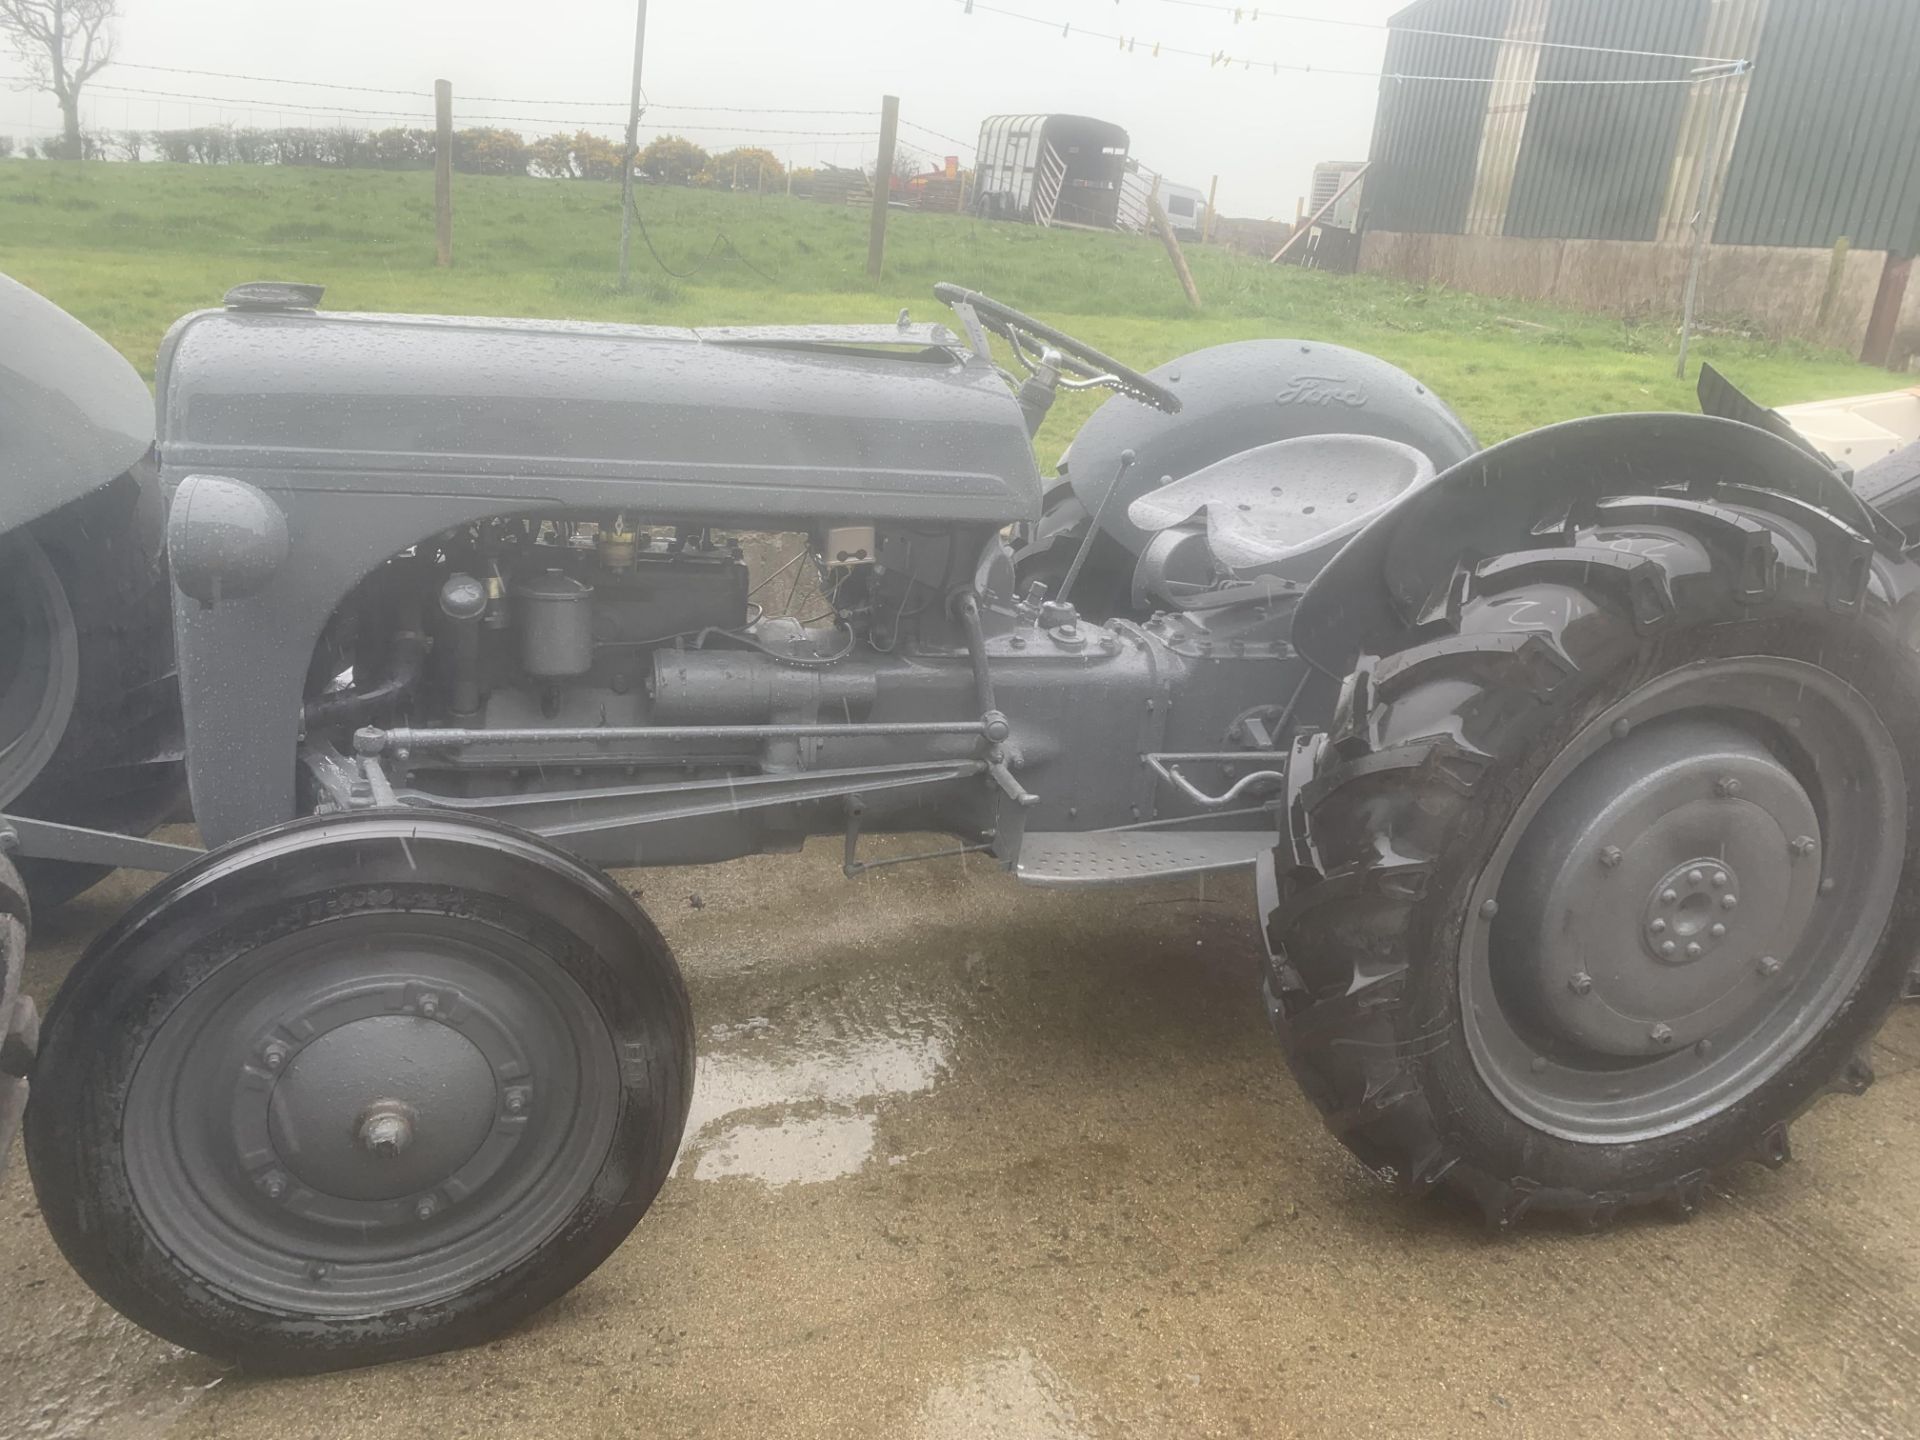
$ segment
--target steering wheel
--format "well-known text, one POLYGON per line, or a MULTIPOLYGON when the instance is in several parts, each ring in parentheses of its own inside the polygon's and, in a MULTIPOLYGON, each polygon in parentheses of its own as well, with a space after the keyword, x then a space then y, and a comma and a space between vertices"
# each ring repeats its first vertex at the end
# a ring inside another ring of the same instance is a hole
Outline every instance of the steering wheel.
POLYGON ((934 296, 956 311, 968 330, 977 352, 990 359, 980 327, 985 327, 1006 339, 1028 374, 1035 373, 1043 357, 1028 348, 1033 343, 1059 353, 1061 371, 1076 378, 1058 380, 1060 388, 1075 390, 1109 388, 1170 415, 1182 410, 1181 397, 1137 371, 1089 345, 981 293, 948 283, 935 285, 934 296))

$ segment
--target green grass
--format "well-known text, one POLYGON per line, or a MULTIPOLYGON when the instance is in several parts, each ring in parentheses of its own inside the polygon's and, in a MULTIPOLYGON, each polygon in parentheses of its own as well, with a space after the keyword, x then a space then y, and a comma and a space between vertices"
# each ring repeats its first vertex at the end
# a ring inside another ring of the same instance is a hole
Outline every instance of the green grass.
MULTIPOLYGON (((1421 377, 1488 442, 1555 421, 1596 412, 1694 408, 1690 382, 1675 380, 1673 321, 1628 322, 1366 276, 1332 277, 1193 246, 1188 255, 1207 308, 1190 313, 1159 244, 1144 238, 981 223, 957 217, 896 213, 890 222, 886 274, 877 285, 865 278, 866 212, 803 201, 648 188, 640 193, 653 239, 674 270, 691 270, 722 231, 752 268, 723 248, 690 280, 663 275, 636 239, 635 285, 624 295, 615 288, 618 192, 609 184, 456 176, 454 268, 434 267, 431 175, 411 173, 0 161, 0 269, 70 309, 148 373, 166 325, 244 280, 270 278, 325 282, 329 308, 584 318, 682 324, 890 319, 904 305, 924 319, 944 314, 928 292, 937 279, 966 283, 1049 320, 1142 368, 1212 343, 1267 335, 1331 341, 1376 353, 1421 377)), ((1813 347, 1711 337, 1696 349, 1767 404, 1888 389, 1888 375, 1813 347)), ((1068 396, 1057 409, 1039 448, 1050 459, 1100 397, 1068 396)))

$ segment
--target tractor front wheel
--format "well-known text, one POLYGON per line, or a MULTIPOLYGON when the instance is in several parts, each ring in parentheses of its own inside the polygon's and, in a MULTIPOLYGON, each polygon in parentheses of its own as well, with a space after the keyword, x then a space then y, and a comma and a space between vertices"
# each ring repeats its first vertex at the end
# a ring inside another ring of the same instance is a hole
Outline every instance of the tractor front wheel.
POLYGON ((1472 1198, 1498 1226, 1531 1211, 1568 1211, 1593 1223, 1653 1201, 1691 1210, 1712 1174, 1743 1160, 1783 1163, 1789 1122, 1828 1089, 1861 1092, 1872 1079, 1864 1049, 1897 998, 1920 939, 1920 802, 1920 668, 1895 604, 1892 562, 1822 512, 1770 492, 1608 499, 1529 550, 1463 565, 1404 646, 1363 657, 1328 732, 1297 778, 1288 838, 1268 876, 1268 1006, 1291 1064, 1335 1132, 1368 1166, 1418 1192, 1438 1188, 1472 1198))
POLYGON ((581 863, 510 827, 424 815, 379 814, 291 823, 215 853, 160 884, 83 956, 47 1015, 26 1125, 27 1156, 44 1217, 67 1258, 102 1297, 136 1322, 182 1345, 265 1371, 320 1371, 407 1357, 481 1341, 509 1327, 586 1277, 637 1224, 667 1176, 689 1109, 693 1061, 688 997, 667 945, 618 887, 581 863))

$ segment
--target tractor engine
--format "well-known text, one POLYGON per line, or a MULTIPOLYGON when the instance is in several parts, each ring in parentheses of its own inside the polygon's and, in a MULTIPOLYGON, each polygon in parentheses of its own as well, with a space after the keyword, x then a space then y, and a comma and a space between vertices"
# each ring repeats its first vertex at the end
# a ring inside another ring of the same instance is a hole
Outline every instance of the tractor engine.
POLYGON ((1219 794, 1271 761, 1313 679, 1284 640, 1296 589, 1278 581, 1207 611, 1096 625, 1034 583, 1016 598, 1009 553, 995 531, 844 525, 778 536, 578 515, 489 519, 445 533, 382 566, 335 616, 311 673, 302 753, 311 809, 352 809, 385 802, 481 811, 553 835, 602 864, 709 861, 798 844, 807 834, 897 829, 947 831, 984 850, 1031 830, 1080 831, 1206 818, 1219 794))

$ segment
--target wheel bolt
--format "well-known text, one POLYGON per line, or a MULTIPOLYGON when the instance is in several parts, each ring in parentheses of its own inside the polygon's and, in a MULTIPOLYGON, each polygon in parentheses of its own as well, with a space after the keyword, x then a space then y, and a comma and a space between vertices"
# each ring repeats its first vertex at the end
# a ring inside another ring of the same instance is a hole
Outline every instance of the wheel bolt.
POLYGON ((522 1113, 525 1107, 525 1096, 517 1090, 508 1092, 505 1098, 505 1107, 508 1113, 513 1114, 522 1113))
POLYGON ((270 1175, 264 1182, 263 1188, 268 1197, 275 1200, 282 1198, 286 1190, 286 1183, 284 1178, 278 1175, 270 1175))
POLYGON ((1819 887, 1820 894, 1830 894, 1836 888, 1836 882, 1832 877, 1822 878, 1819 887))
POLYGON ((1568 984, 1571 992, 1579 996, 1584 996, 1590 993, 1593 987, 1592 978, 1585 972, 1578 972, 1570 978, 1568 984))
POLYGON ((1497 901, 1490 898, 1482 903, 1479 909, 1480 916, 1484 919, 1491 920, 1497 916, 1499 909, 1497 901))
POLYGON ((420 996, 418 1003, 419 1012, 423 1017, 432 1018, 437 1014, 439 1006, 437 996, 430 991, 420 996))
POLYGON ((1794 839, 1790 844, 1790 852, 1797 857, 1803 857, 1812 853, 1816 847, 1816 842, 1812 837, 1801 836, 1794 839))
POLYGON ((1781 968, 1781 961, 1775 956, 1763 956, 1758 963, 1758 967, 1761 974, 1769 977, 1778 973, 1781 968))
POLYGON ((1617 740, 1625 739, 1630 732, 1630 723, 1624 719, 1619 719, 1614 722, 1610 728, 1610 732, 1613 738, 1617 740))
POLYGON ((437 1206, 433 1196, 423 1196, 415 1203, 414 1212, 417 1218, 423 1221, 431 1218, 436 1211, 437 1206))
POLYGON ((1724 937, 1727 932, 1727 928, 1725 924, 1717 922, 1710 927, 1709 934, 1716 939, 1724 937))
POLYGON ((1721 906, 1725 909, 1730 911, 1736 908, 1738 903, 1737 896, 1732 893, 1726 893, 1721 896, 1721 906))
POLYGON ((1671 956, 1677 953, 1677 947, 1674 941, 1669 940, 1661 943, 1660 947, 1660 952, 1664 955, 1671 956))
POLYGON ((282 1067, 287 1058, 287 1051, 284 1046, 277 1044, 267 1046, 263 1054, 263 1061, 267 1068, 276 1071, 282 1067))
POLYGON ((1722 798, 1732 798, 1740 795, 1742 787, 1741 782, 1735 777, 1725 777, 1716 782, 1715 793, 1722 798))
POLYGON ((1717 887, 1726 886, 1728 878, 1724 871, 1716 871, 1712 878, 1713 884, 1717 887))
POLYGON ((1664 904, 1671 905, 1677 902, 1678 896, 1675 890, 1669 889, 1662 892, 1660 899, 1664 904))
POLYGON ((1705 879, 1704 872, 1697 868, 1689 871, 1687 877, 1688 883, 1692 886, 1697 887, 1703 884, 1705 879))
POLYGON ((1622 863, 1623 853, 1619 847, 1610 845, 1603 848, 1598 855, 1603 868, 1612 869, 1622 863))
POLYGON ((1670 1027, 1663 1023, 1655 1025, 1649 1034, 1655 1043, 1662 1045, 1670 1044, 1673 1039, 1673 1033, 1670 1027))
POLYGON ((1662 918, 1655 917, 1649 924, 1650 931, 1655 934, 1660 934, 1665 932, 1667 928, 1667 922, 1662 918))
POLYGON ((1703 953, 1702 946, 1697 942, 1689 942, 1685 948, 1686 955, 1690 958, 1697 958, 1703 953))
POLYGON ((1709 1058, 1712 1054, 1714 1049, 1713 1042, 1709 1039, 1702 1039, 1695 1046, 1696 1053, 1703 1059, 1709 1058))

